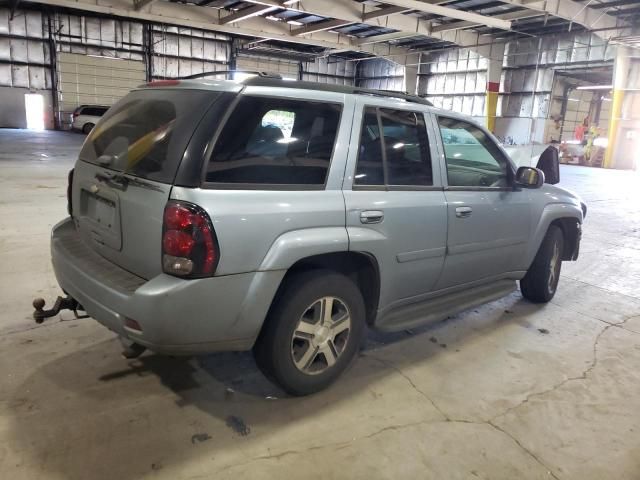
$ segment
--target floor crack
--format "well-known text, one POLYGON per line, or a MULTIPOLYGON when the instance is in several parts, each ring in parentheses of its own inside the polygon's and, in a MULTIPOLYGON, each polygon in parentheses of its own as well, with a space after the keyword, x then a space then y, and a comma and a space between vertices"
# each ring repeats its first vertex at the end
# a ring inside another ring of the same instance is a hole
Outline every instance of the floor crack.
POLYGON ((586 380, 589 374, 594 370, 598 363, 597 349, 601 338, 610 328, 620 328, 632 332, 623 327, 623 326, 629 319, 637 317, 635 315, 625 318, 622 322, 613 323, 585 315, 598 321, 599 320, 607 325, 597 334, 592 347, 592 359, 588 367, 579 375, 566 378, 560 382, 547 389, 527 395, 525 399, 519 403, 507 409, 501 413, 495 416, 488 421, 490 423, 499 418, 504 416, 528 403, 531 399, 545 395, 559 389, 569 382, 579 380, 586 380))
POLYGON ((371 355, 363 355, 367 358, 374 360, 391 369, 395 371, 400 375, 411 385, 414 390, 422 396, 429 401, 429 402, 440 415, 447 421, 451 421, 451 418, 436 404, 434 400, 430 397, 414 383, 412 379, 401 369, 391 362, 385 360, 371 355))
MULTIPOLYGON (((444 418, 446 422, 471 424, 480 425, 487 425, 511 439, 517 446, 540 465, 547 470, 548 474, 555 480, 559 480, 555 473, 535 454, 523 445, 516 437, 497 425, 493 423, 494 419, 499 417, 499 415, 490 420, 482 421, 476 421, 461 419, 456 419, 451 417, 447 414, 422 390, 414 383, 412 379, 397 366, 390 362, 374 356, 367 355, 367 357, 377 361, 382 364, 394 370, 407 380, 408 383, 420 394, 430 402, 433 406, 444 418)), ((611 327, 610 325, 600 332, 599 337, 607 329, 611 327)), ((419 422, 414 424, 415 425, 426 422, 419 422)), ((594 345, 594 354, 595 352, 595 343, 594 345)), ((386 429, 382 429, 379 433, 386 429)), ((595 367, 594 364, 591 368, 595 367)))
POLYGON ((539 457, 527 448, 513 435, 507 431, 495 424, 490 420, 485 423, 493 428, 497 431, 500 432, 511 439, 518 447, 536 461, 540 465, 544 467, 554 480, 559 480, 559 477, 553 472, 551 468, 544 463, 539 457))

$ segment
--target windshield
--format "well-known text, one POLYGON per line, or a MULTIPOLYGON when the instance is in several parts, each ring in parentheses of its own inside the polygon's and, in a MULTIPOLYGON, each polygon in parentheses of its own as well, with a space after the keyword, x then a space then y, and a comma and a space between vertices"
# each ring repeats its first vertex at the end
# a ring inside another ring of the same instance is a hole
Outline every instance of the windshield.
POLYGON ((172 183, 187 145, 195 128, 207 109, 221 94, 204 90, 158 89, 146 89, 132 92, 109 109, 88 136, 80 153, 81 160, 140 177, 165 183, 172 183))

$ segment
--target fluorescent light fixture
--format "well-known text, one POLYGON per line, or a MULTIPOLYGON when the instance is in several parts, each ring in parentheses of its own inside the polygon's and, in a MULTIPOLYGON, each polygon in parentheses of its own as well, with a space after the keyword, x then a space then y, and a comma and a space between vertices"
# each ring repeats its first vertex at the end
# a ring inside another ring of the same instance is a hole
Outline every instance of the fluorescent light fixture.
POLYGON ((395 143, 392 147, 394 149, 398 149, 403 148, 405 144, 401 142, 397 142, 399 143, 395 143))
POLYGON ((290 137, 288 138, 284 138, 277 140, 277 143, 283 144, 287 144, 292 143, 297 141, 298 139, 294 137, 290 137))
POLYGON ((301 22, 293 20, 290 20, 286 22, 288 23, 288 24, 296 26, 300 26, 305 25, 301 22))
POLYGON ((579 86, 578 85, 577 90, 609 90, 613 88, 613 86, 611 85, 589 85, 587 86, 579 86))
POLYGON ((581 101, 578 99, 568 98, 567 100, 570 101, 577 102, 581 101))
POLYGON ((602 101, 611 102, 611 98, 605 97, 601 97, 601 99, 602 101))

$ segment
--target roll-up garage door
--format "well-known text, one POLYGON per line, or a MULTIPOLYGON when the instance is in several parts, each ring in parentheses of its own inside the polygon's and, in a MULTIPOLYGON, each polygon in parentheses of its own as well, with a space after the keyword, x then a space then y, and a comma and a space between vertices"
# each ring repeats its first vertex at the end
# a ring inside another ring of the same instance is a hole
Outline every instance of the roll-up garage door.
POLYGON ((63 128, 69 127, 72 113, 77 106, 90 104, 110 106, 125 95, 132 89, 144 82, 146 78, 144 62, 131 60, 66 53, 60 52, 57 59, 59 107, 63 128))

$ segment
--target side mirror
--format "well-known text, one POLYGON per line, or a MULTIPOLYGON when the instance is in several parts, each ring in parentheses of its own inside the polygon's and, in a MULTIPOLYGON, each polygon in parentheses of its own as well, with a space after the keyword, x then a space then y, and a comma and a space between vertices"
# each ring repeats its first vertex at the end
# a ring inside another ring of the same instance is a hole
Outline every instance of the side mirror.
POLYGON ((520 187, 527 188, 540 188, 544 184, 545 180, 545 175, 543 171, 537 168, 523 166, 523 167, 518 168, 515 178, 515 185, 520 187))
POLYGON ((538 160, 537 168, 543 171, 545 175, 545 183, 554 185, 560 182, 559 161, 559 156, 558 151, 555 147, 551 146, 542 152, 538 160))

